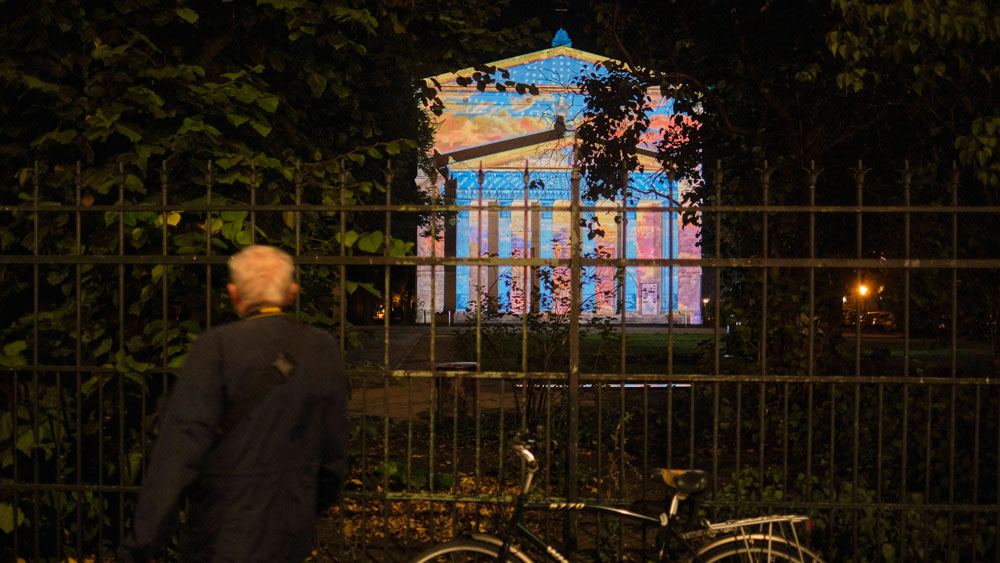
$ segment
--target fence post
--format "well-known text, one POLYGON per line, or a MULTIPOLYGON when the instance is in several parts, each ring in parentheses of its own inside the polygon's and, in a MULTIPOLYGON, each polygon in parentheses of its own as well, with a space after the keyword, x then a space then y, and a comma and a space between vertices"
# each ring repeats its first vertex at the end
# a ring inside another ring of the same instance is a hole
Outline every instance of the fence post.
MULTIPOLYGON (((568 386, 568 398, 569 402, 567 440, 567 497, 569 502, 577 502, 578 496, 577 477, 578 473, 579 373, 579 331, 581 296, 581 262, 582 246, 580 228, 580 171, 574 156, 571 180, 571 285, 570 334, 570 368, 568 386)), ((576 512, 570 511, 566 517, 564 534, 568 555, 572 556, 576 542, 576 512)))

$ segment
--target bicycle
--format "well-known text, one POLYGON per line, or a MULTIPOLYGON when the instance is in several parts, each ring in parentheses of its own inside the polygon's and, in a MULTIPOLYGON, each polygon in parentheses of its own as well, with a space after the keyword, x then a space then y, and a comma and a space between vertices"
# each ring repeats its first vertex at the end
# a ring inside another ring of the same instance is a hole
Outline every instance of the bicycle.
POLYGON ((696 529, 678 531, 674 524, 681 502, 692 498, 692 515, 698 499, 708 488, 708 475, 706 471, 658 469, 655 475, 674 491, 667 510, 657 515, 648 515, 619 507, 580 502, 572 503, 530 502, 528 498, 533 478, 539 467, 537 459, 524 443, 516 443, 513 448, 526 464, 525 480, 515 501, 513 513, 506 523, 498 526, 497 534, 472 533, 461 539, 452 540, 429 547, 414 558, 411 563, 495 561, 526 563, 538 561, 569 563, 568 557, 529 529, 524 516, 530 511, 587 511, 621 517, 644 524, 657 526, 657 550, 653 562, 678 561, 705 563, 772 561, 794 563, 822 563, 822 559, 802 544, 796 526, 809 522, 808 517, 797 515, 774 515, 712 523, 704 518, 696 529))

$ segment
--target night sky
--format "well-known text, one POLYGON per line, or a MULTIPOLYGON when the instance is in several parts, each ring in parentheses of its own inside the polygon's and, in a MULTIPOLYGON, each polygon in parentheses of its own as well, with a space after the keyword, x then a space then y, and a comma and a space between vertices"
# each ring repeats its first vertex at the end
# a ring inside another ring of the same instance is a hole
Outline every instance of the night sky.
MULTIPOLYGON (((566 0, 512 0, 510 6, 503 11, 503 21, 512 23, 538 17, 541 23, 539 30, 545 35, 544 44, 538 44, 537 49, 548 48, 555 33, 561 27, 567 31, 575 48, 603 55, 596 41, 588 33, 587 28, 593 25, 594 18, 589 6, 589 2, 566 0)), ((504 56, 514 56, 523 53, 505 53, 504 56)))

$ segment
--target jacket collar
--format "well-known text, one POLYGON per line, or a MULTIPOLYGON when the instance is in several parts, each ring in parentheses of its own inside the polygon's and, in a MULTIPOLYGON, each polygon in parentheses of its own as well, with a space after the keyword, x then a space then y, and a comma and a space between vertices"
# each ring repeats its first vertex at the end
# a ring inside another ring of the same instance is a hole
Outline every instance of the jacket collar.
POLYGON ((258 307, 254 307, 246 311, 242 316, 243 320, 248 320, 258 318, 274 316, 279 316, 284 314, 281 308, 276 306, 262 306, 258 307))

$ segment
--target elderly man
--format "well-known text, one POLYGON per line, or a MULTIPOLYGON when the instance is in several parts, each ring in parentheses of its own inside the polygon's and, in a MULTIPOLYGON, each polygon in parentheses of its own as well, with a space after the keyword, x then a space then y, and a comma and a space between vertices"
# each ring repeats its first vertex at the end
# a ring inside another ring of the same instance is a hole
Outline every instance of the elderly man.
POLYGON ((346 387, 339 347, 327 333, 295 322, 282 313, 282 307, 294 301, 298 288, 292 280, 293 262, 286 253, 268 246, 251 246, 234 255, 229 262, 231 282, 227 287, 240 320, 208 330, 194 342, 161 419, 159 435, 139 495, 132 529, 123 546, 125 558, 142 561, 157 557, 173 530, 177 505, 185 496, 190 505, 181 531, 178 556, 181 561, 246 562, 301 561, 310 553, 314 520, 318 512, 335 502, 347 468, 346 387))

